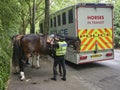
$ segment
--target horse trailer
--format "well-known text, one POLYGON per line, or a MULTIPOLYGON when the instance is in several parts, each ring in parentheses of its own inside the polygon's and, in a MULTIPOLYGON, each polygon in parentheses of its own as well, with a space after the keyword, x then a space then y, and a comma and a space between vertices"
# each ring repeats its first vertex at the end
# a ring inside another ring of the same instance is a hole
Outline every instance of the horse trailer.
MULTIPOLYGON (((78 3, 78 4, 67 7, 56 12, 50 15, 49 24, 49 34, 57 33, 58 34, 74 37, 79 37, 79 38, 81 41, 79 49, 79 52, 76 52, 73 47, 68 47, 67 52, 65 58, 66 60, 76 64, 86 63, 91 62, 97 61, 108 60, 114 59, 114 51, 113 32, 113 6, 112 4, 96 3, 78 3)), ((43 31, 43 24, 41 21, 40 26, 40 30, 43 31)))

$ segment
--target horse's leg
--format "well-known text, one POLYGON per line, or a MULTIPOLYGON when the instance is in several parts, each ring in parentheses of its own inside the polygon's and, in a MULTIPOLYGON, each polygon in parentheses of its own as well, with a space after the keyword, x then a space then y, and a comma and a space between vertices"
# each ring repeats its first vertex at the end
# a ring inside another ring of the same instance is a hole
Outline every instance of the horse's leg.
POLYGON ((31 61, 31 67, 34 68, 35 66, 36 56, 34 55, 32 55, 30 59, 31 61))
POLYGON ((20 73, 20 79, 22 82, 25 78, 24 71, 24 61, 22 60, 19 61, 20 73))
POLYGON ((26 62, 27 65, 29 65, 29 59, 27 59, 26 62))
POLYGON ((12 66, 12 71, 14 74, 18 74, 19 72, 19 66, 12 66))
POLYGON ((19 71, 19 61, 17 62, 12 60, 11 67, 12 65, 12 72, 15 74, 19 73, 20 69, 19 71))
POLYGON ((40 55, 37 55, 36 58, 37 69, 40 68, 40 55))
POLYGON ((34 57, 33 54, 31 58, 32 60, 31 59, 32 63, 31 62, 32 66, 33 69, 34 65, 34 57))
POLYGON ((32 57, 33 56, 29 57, 29 64, 32 65, 32 57))

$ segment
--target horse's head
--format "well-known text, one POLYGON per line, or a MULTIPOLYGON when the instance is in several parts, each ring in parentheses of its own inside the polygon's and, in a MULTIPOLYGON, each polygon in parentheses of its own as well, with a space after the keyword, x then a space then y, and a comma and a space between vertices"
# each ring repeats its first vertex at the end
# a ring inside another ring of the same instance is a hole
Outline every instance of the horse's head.
POLYGON ((54 38, 54 34, 49 35, 47 37, 47 42, 46 40, 48 53, 50 55, 51 54, 53 50, 54 38))
POLYGON ((47 39, 47 47, 49 54, 49 55, 53 54, 54 50, 55 52, 55 47, 53 46, 55 42, 56 43, 59 39, 58 36, 54 34, 52 34, 48 36, 47 39))
POLYGON ((78 52, 80 52, 80 45, 81 41, 80 41, 79 37, 66 36, 60 35, 59 34, 56 36, 63 37, 64 37, 66 42, 67 42, 69 48, 70 45, 71 47, 72 45, 73 49, 77 51, 78 52))
POLYGON ((80 52, 80 44, 81 42, 79 38, 77 38, 77 39, 73 41, 73 45, 75 50, 78 52, 80 52))

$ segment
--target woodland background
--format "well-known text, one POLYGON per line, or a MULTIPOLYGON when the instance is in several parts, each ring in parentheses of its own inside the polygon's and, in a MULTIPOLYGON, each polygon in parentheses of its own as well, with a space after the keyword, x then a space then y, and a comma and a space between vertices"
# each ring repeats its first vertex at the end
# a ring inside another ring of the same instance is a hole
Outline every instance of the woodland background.
MULTIPOLYGON (((20 34, 37 33, 35 32, 39 33, 39 22, 43 19, 45 18, 47 20, 47 19, 49 17, 45 16, 55 12, 56 11, 68 6, 78 3, 87 3, 85 2, 94 3, 109 3, 114 5, 114 38, 115 48, 119 48, 120 46, 120 8, 120 0, 0 0, 0 90, 5 90, 6 85, 10 75, 10 65, 12 54, 11 39, 13 35, 20 34)), ((47 27, 45 32, 47 32, 48 25, 47 27)), ((45 22, 47 26, 47 21, 45 22)))

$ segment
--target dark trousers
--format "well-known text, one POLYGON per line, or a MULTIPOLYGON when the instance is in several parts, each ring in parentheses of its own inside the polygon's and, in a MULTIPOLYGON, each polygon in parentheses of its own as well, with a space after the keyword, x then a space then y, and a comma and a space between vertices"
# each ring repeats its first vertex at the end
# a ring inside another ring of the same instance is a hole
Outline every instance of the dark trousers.
POLYGON ((65 63, 64 56, 55 56, 54 61, 53 70, 54 78, 56 78, 57 72, 57 65, 60 64, 62 68, 63 72, 63 78, 66 78, 66 70, 65 63))

